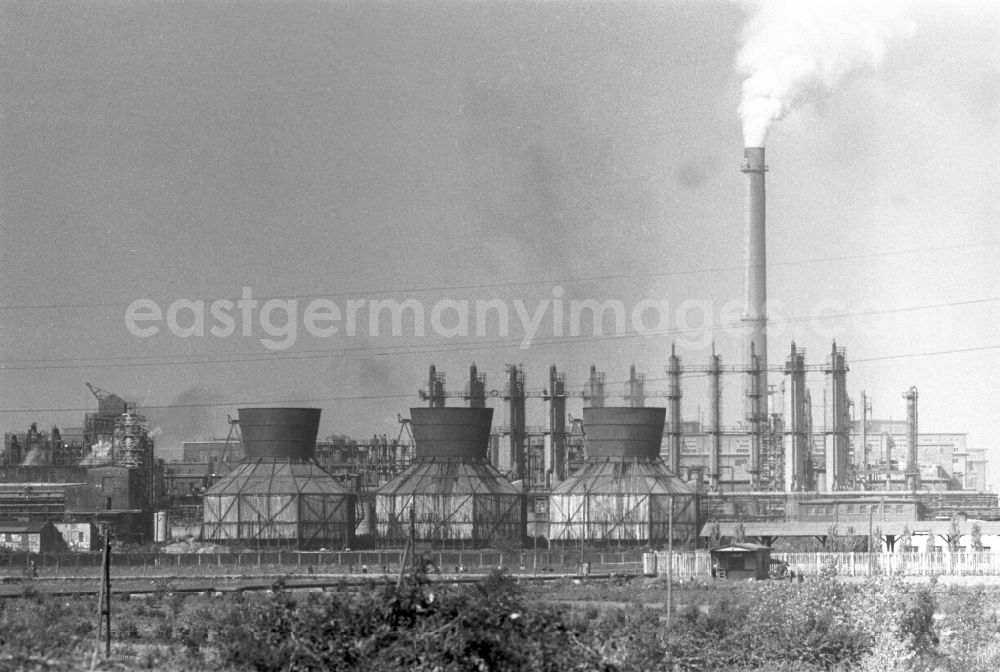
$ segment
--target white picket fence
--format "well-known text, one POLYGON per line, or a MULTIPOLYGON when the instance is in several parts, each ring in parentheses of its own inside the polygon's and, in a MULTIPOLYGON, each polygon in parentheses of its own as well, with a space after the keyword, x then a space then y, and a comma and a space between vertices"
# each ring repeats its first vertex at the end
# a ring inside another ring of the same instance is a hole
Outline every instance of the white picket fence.
MULTIPOLYGON (((985 551, 950 553, 937 552, 927 553, 791 553, 775 552, 771 554, 772 564, 787 562, 790 570, 806 576, 819 575, 827 564, 835 563, 838 576, 863 576, 896 574, 906 576, 946 575, 951 576, 1000 576, 1000 552, 985 551)), ((709 554, 704 551, 692 552, 674 552, 672 560, 672 575, 679 579, 711 577, 711 562, 709 554)), ((645 553, 643 559, 644 572, 648 575, 666 576, 669 554, 665 552, 645 553)))

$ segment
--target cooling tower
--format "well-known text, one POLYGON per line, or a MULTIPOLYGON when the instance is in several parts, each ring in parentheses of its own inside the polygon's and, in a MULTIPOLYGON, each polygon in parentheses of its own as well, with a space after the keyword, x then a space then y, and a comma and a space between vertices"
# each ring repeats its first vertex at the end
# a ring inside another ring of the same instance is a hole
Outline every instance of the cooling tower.
POLYGON ((411 423, 416 449, 414 462, 398 476, 379 488, 375 500, 379 537, 389 545, 406 545, 412 528, 416 541, 440 546, 473 547, 522 542, 525 535, 524 496, 488 460, 488 450, 493 412, 492 408, 475 408, 411 407, 411 423))
POLYGON ((652 459, 658 459, 663 436, 666 409, 657 407, 610 407, 588 408, 584 407, 583 413, 586 441, 586 457, 591 458, 629 458, 636 457, 652 459))
POLYGON ((417 407, 411 409, 411 426, 414 436, 416 455, 417 459, 424 458, 486 460, 487 456, 492 420, 493 408, 437 408, 417 407))
POLYGON ((673 532, 675 542, 680 546, 693 543, 696 535, 697 498, 693 489, 669 470, 659 456, 666 412, 666 408, 603 407, 583 408, 587 459, 577 473, 553 488, 550 498, 549 538, 552 543, 574 543, 584 539, 599 544, 615 543, 660 544, 673 532))
POLYGON ((239 424, 245 455, 249 458, 295 459, 306 460, 314 457, 316 442, 322 409, 312 408, 238 408, 239 424))

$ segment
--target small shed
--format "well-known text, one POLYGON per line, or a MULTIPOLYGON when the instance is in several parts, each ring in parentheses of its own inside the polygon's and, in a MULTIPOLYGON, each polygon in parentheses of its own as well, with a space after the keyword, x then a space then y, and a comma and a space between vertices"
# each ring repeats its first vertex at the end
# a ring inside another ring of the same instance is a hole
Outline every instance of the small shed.
POLYGON ((728 579, 753 579, 760 580, 767 579, 769 575, 771 547, 765 545, 745 542, 734 542, 727 545, 717 547, 710 549, 713 578, 728 579))

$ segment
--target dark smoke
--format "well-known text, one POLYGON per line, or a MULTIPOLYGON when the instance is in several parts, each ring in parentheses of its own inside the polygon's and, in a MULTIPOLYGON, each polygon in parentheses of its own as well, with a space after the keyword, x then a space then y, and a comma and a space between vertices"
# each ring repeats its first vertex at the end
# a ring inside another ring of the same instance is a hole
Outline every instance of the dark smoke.
POLYGON ((221 392, 203 385, 199 385, 187 389, 171 400, 166 408, 151 408, 145 414, 155 441, 156 456, 166 459, 179 459, 181 455, 181 444, 185 441, 193 441, 215 436, 225 437, 228 427, 226 419, 227 407, 219 405, 226 401, 221 392))

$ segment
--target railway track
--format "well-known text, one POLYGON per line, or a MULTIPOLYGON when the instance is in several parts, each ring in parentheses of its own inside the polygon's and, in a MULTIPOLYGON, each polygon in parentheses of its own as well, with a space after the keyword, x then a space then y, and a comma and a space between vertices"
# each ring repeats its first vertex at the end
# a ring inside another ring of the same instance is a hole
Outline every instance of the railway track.
MULTIPOLYGON (((177 576, 159 577, 152 580, 148 577, 112 577, 112 594, 116 596, 141 597, 162 594, 195 594, 220 595, 272 591, 278 586, 285 590, 296 591, 325 591, 378 586, 396 582, 399 574, 329 574, 306 577, 283 574, 244 576, 229 575, 205 576, 194 578, 177 576)), ((9 579, 0 585, 0 599, 12 599, 40 596, 64 597, 83 596, 96 596, 100 588, 100 579, 58 578, 39 579, 9 579)), ((511 578, 519 582, 539 582, 564 580, 599 581, 614 579, 628 579, 639 577, 639 573, 608 572, 584 575, 572 574, 511 574, 511 578)), ((428 579, 433 583, 476 583, 490 576, 488 572, 455 574, 431 574, 428 579)))

